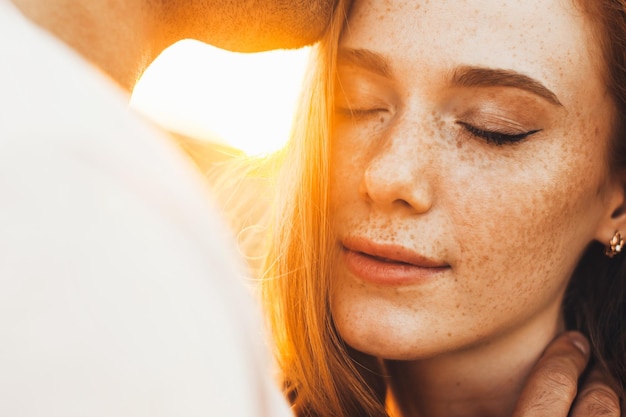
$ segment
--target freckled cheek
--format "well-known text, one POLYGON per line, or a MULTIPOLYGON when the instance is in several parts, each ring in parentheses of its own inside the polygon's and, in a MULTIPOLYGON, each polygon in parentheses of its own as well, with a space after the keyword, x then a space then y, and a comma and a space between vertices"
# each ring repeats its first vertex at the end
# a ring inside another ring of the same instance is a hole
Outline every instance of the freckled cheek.
POLYGON ((572 169, 566 165, 555 171, 535 170, 537 176, 527 175, 521 179, 504 175, 492 175, 461 188, 466 191, 458 194, 456 212, 464 215, 455 222, 456 235, 463 238, 459 240, 460 260, 458 271, 467 281, 461 283, 468 293, 482 296, 474 307, 495 309, 501 312, 520 305, 537 303, 539 299, 555 295, 557 290, 563 286, 574 263, 579 249, 587 244, 572 229, 572 225, 584 220, 584 213, 589 201, 593 196, 593 186, 573 176, 572 169), (514 297, 515 303, 504 302, 514 297))
MULTIPOLYGON (((583 250, 592 239, 602 212, 602 197, 599 193, 605 173, 606 146, 600 146, 606 139, 602 131, 589 122, 589 126, 576 126, 537 147, 542 149, 542 159, 531 159, 519 168, 524 175, 514 176, 501 173, 480 181, 474 189, 476 197, 458 202, 468 209, 467 217, 476 219, 471 227, 461 222, 459 226, 467 237, 461 245, 463 268, 467 276, 483 277, 477 286, 483 288, 483 298, 474 305, 474 309, 494 309, 501 313, 531 311, 533 306, 545 305, 561 295, 583 250), (483 203, 472 205, 472 199, 483 203)), ((467 291, 477 291, 475 286, 467 291)), ((460 200, 466 194, 459 194, 460 200)))

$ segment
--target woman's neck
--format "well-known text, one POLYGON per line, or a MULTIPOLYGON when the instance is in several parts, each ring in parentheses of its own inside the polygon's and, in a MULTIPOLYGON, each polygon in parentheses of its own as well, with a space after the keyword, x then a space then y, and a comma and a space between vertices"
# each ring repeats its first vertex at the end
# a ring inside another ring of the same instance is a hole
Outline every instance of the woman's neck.
POLYGON ((498 338, 469 347, 463 350, 436 356, 428 359, 413 361, 389 361, 387 365, 392 384, 389 394, 389 407, 392 417, 482 417, 511 415, 525 379, 547 345, 564 328, 558 310, 550 314, 544 314, 524 326, 508 333, 500 334, 498 338))

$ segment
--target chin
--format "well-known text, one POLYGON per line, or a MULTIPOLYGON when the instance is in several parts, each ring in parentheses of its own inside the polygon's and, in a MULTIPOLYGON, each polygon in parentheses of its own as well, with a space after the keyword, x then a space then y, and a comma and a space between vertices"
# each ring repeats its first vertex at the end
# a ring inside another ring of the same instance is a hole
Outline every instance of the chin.
POLYGON ((360 352, 383 359, 402 360, 413 360, 429 358, 449 349, 449 340, 439 340, 436 333, 433 333, 431 326, 401 326, 394 324, 402 321, 396 321, 392 318, 379 315, 376 320, 347 320, 336 319, 336 327, 341 338, 352 348, 360 352))
POLYGON ((392 338, 387 339, 386 341, 376 340, 377 343, 368 343, 367 339, 363 340, 356 338, 349 337, 344 339, 350 347, 358 351, 381 359, 410 361, 415 360, 423 360, 437 355, 441 351, 433 348, 432 344, 426 343, 421 344, 419 340, 412 340, 406 343, 402 340, 396 341, 392 338))

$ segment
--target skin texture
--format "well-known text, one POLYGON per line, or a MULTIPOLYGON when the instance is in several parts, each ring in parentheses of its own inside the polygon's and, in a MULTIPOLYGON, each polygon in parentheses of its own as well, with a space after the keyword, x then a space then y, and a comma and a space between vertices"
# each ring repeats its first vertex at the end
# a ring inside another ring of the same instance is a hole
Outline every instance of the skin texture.
POLYGON ((110 0, 12 0, 29 18, 67 43, 106 72, 123 88, 130 91, 149 64, 166 48, 178 41, 185 39, 194 39, 212 44, 218 47, 235 51, 247 52, 300 47, 314 43, 323 34, 331 15, 336 0, 302 0, 298 1, 276 0, 146 0, 140 1, 110 0))
POLYGON ((379 357, 410 362, 390 362, 400 409, 411 415, 509 415, 526 376, 549 341, 563 328, 560 308, 566 284, 584 248, 595 239, 607 242, 624 218, 614 215, 623 203, 623 185, 606 171, 606 161, 613 106, 605 91, 594 45, 585 18, 566 0, 510 2, 476 0, 428 2, 365 0, 355 2, 340 48, 337 111, 332 141, 331 212, 337 245, 331 304, 333 317, 341 336, 354 348, 379 357), (552 92, 554 96, 508 85, 485 86, 485 76, 472 83, 454 81, 454 74, 468 67, 508 70, 529 76, 552 92), (430 259, 438 267, 412 270, 413 278, 403 282, 390 281, 385 258, 403 258, 402 250, 430 259), (517 143, 496 144, 476 134, 476 129, 517 135, 537 131, 517 143), (385 61, 385 68, 371 69, 371 52, 385 61), (384 269, 371 280, 371 264, 384 269), (382 255, 370 245, 386 246, 382 255), (356 54, 348 50, 369 50, 356 54))

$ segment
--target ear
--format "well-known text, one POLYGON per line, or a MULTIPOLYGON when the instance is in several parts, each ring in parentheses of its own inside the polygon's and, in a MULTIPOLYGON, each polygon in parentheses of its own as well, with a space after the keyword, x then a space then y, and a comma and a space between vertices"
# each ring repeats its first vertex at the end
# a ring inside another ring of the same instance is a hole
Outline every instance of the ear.
POLYGON ((606 211, 599 225, 595 238, 600 242, 606 245, 613 236, 616 231, 619 231, 626 236, 626 182, 623 177, 615 180, 606 191, 605 200, 606 211))

